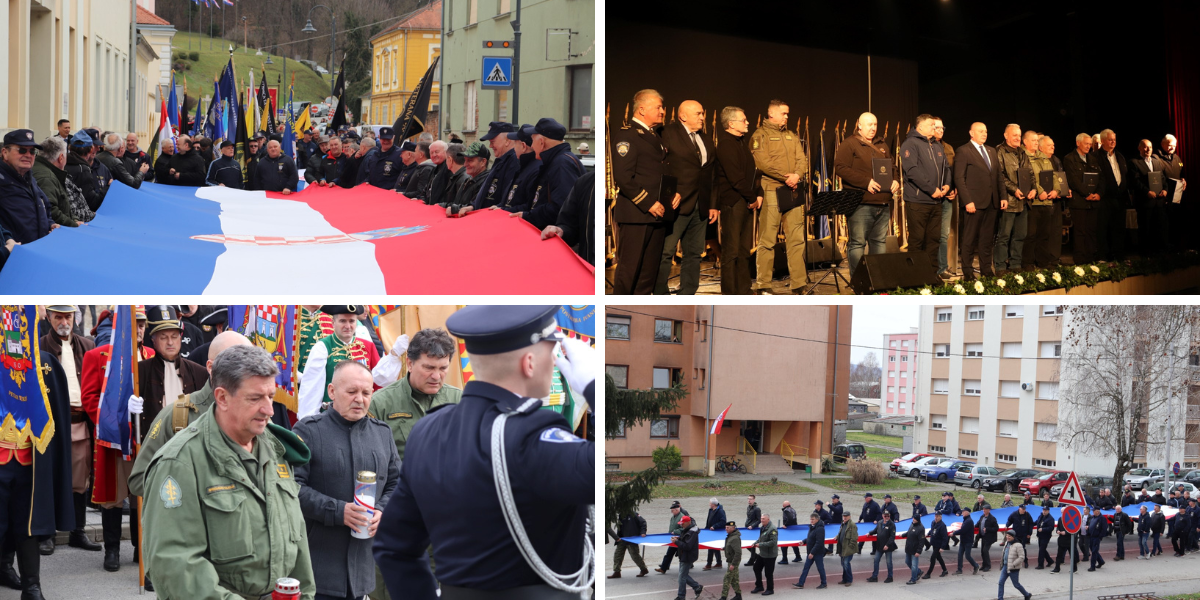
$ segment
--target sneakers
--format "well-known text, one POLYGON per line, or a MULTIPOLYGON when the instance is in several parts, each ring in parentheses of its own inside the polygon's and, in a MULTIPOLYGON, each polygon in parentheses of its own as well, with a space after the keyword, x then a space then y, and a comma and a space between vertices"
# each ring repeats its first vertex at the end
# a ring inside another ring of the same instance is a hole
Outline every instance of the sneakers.
POLYGON ((816 589, 823 589, 827 588, 827 584, 823 583, 819 585, 816 589))
POLYGON ((798 589, 802 589, 804 588, 803 584, 799 583, 793 583, 792 586, 793 588, 798 589))

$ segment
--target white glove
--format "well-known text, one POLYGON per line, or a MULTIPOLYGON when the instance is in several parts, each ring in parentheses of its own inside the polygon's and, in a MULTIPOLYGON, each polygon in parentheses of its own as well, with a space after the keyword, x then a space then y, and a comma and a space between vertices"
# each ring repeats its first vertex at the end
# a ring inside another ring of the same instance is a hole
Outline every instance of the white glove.
POLYGON ((141 397, 135 395, 131 395, 128 401, 128 412, 131 414, 142 414, 144 401, 141 397))
POLYGON ((587 386, 595 381, 596 377, 595 364, 595 350, 585 342, 570 337, 561 342, 562 354, 556 357, 556 364, 559 370, 566 379, 570 388, 581 394, 587 386))
POLYGON ((408 334, 402 334, 395 339, 391 352, 392 354, 398 357, 402 357, 406 351, 410 342, 408 334))

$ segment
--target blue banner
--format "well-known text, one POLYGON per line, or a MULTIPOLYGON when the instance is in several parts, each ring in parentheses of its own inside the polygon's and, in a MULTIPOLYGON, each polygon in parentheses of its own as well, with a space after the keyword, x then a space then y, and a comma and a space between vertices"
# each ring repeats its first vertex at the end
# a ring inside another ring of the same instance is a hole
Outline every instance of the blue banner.
POLYGON ((583 305, 577 306, 563 305, 555 316, 560 329, 571 337, 582 340, 595 347, 596 313, 594 305, 583 305))
POLYGON ((0 438, 10 440, 16 438, 16 449, 31 443, 40 452, 44 452, 55 431, 40 359, 37 328, 38 318, 35 305, 2 305, 0 309, 0 334, 3 346, 0 352, 0 438))
POLYGON ((299 321, 299 307, 295 305, 229 305, 227 316, 228 328, 243 334, 253 343, 269 352, 279 368, 275 400, 296 413, 296 388, 298 383, 299 321))
POLYGON ((96 426, 96 444, 120 451, 126 458, 133 455, 132 439, 130 433, 130 416, 128 412, 128 399, 134 392, 134 383, 137 376, 137 344, 132 305, 117 305, 112 318, 112 348, 106 367, 99 405, 99 417, 96 426))

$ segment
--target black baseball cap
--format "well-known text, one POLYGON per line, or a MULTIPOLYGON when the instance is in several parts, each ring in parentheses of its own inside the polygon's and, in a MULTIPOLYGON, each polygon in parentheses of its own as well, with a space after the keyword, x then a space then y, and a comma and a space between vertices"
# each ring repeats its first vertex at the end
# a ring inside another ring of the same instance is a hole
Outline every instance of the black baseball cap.
POLYGON ((385 139, 390 140, 394 139, 395 135, 393 128, 389 127, 381 127, 377 134, 380 139, 385 139))
POLYGON ((523 124, 520 128, 507 134, 508 139, 518 140, 528 145, 532 145, 532 136, 535 132, 533 125, 523 124))
POLYGON ((407 151, 412 152, 417 150, 417 145, 410 140, 408 140, 403 142, 400 146, 401 153, 407 151))
POLYGON ((503 133, 508 133, 512 132, 516 129, 513 124, 505 122, 490 122, 487 134, 479 138, 480 141, 487 141, 492 139, 503 133))
POLYGON ((224 140, 220 145, 220 148, 233 147, 235 146, 234 142, 228 140, 224 140))
POLYGON ((32 130, 24 129, 16 129, 5 134, 3 141, 4 146, 13 145, 31 147, 39 146, 34 139, 34 134, 32 130))
POLYGON ((534 127, 536 133, 553 140, 562 141, 566 133, 566 128, 553 118, 543 118, 538 121, 534 127))

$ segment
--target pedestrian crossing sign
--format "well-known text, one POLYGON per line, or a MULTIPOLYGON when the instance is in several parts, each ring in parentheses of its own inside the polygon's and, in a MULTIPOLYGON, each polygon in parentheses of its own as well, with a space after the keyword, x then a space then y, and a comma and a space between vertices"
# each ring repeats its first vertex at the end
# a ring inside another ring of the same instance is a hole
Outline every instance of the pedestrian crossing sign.
POLYGON ((1059 495, 1059 504, 1072 505, 1082 507, 1086 507, 1086 500, 1075 473, 1071 472, 1067 481, 1059 495))
POLYGON ((483 61, 482 78, 481 87, 485 89, 512 89, 512 57, 494 57, 484 56, 483 61))

